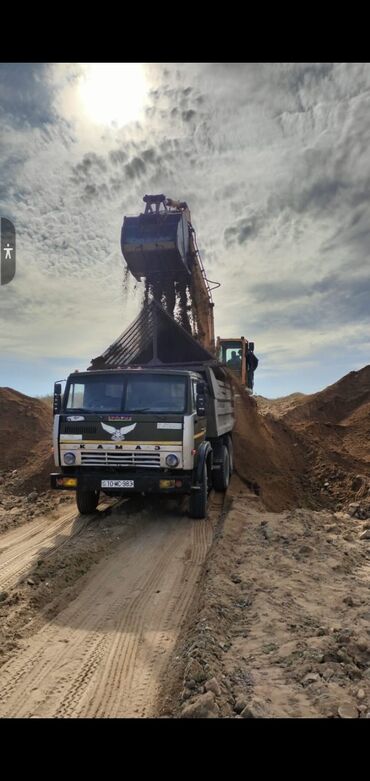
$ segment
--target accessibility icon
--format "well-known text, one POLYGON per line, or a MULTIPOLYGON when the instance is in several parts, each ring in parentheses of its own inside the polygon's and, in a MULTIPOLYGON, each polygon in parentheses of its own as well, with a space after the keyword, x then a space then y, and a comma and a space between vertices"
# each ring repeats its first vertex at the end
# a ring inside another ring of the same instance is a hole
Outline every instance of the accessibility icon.
POLYGON ((0 263, 0 284, 5 285, 12 281, 15 275, 16 269, 16 234, 14 225, 8 218, 1 218, 1 233, 0 248, 1 252, 0 263))

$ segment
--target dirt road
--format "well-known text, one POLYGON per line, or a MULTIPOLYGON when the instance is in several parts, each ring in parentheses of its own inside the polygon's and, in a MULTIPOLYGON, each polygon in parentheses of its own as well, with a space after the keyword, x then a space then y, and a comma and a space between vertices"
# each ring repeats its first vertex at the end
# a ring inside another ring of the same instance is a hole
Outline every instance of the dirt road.
POLYGON ((259 498, 234 476, 224 507, 222 495, 212 495, 207 522, 190 521, 183 508, 161 501, 130 500, 85 520, 69 509, 44 528, 40 519, 1 536, 0 564, 7 565, 8 593, 0 604, 0 717, 147 717, 160 715, 174 717, 300 717, 369 718, 370 660, 368 595, 370 551, 367 531, 370 524, 341 513, 296 508, 279 513, 267 512, 259 498))
MULTIPOLYGON (((76 598, 35 634, 23 640, 17 652, 0 670, 0 716, 23 717, 86 717, 151 716, 155 711, 155 703, 161 677, 177 639, 180 628, 194 594, 203 563, 212 541, 214 523, 219 513, 218 496, 207 521, 192 521, 182 512, 142 512, 131 523, 130 534, 120 542, 115 552, 90 570, 84 586, 76 598)), ((2 545, 9 545, 0 555, 9 562, 6 578, 10 579, 26 565, 26 557, 35 556, 38 544, 44 548, 52 542, 49 536, 36 526, 33 537, 24 530, 2 538, 2 545)), ((66 533, 73 525, 72 513, 68 513, 58 530, 56 524, 51 533, 66 533)))
MULTIPOLYGON (((43 556, 47 555, 47 551, 53 551, 81 532, 91 520, 92 516, 80 517, 74 505, 73 508, 63 512, 55 513, 53 518, 42 516, 26 525, 1 535, 0 540, 0 591, 6 590, 15 584, 28 569, 36 555, 42 552, 43 556)), ((107 501, 99 505, 99 511, 102 512, 113 503, 107 501)))
POLYGON ((32 560, 39 551, 53 548, 58 545, 58 537, 60 545, 67 535, 78 532, 84 522, 81 518, 73 528, 76 517, 76 512, 74 508, 60 518, 52 520, 42 517, 26 526, 4 534, 0 538, 0 589, 5 590, 14 585, 23 573, 27 572, 32 560))

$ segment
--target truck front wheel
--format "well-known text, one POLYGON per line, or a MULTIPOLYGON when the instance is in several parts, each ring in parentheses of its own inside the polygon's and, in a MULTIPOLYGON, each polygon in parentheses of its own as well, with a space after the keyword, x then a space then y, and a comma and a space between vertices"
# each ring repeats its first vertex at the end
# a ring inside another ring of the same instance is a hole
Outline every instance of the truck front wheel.
POLYGON ((88 514, 92 513, 96 510, 99 500, 99 496, 100 492, 97 490, 88 490, 78 487, 77 486, 76 496, 76 500, 78 509, 81 514, 88 514))
POLYGON ((189 500, 189 513, 190 517, 198 519, 204 519, 207 511, 208 489, 208 484, 207 465, 205 462, 203 470, 202 478, 199 489, 191 493, 189 500))

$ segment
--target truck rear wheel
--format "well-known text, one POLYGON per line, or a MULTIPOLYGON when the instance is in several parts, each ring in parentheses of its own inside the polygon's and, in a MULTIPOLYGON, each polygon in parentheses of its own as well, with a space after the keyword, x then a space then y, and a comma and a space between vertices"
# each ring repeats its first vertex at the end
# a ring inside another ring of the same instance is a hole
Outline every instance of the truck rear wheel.
POLYGON ((229 484, 230 478, 230 460, 228 448, 223 444, 220 449, 220 461, 218 458, 217 460, 220 464, 220 468, 213 470, 213 486, 216 491, 223 492, 227 490, 229 484))
POLYGON ((97 490, 88 490, 77 487, 76 496, 76 500, 78 509, 81 514, 88 514, 92 513, 96 510, 99 500, 99 496, 100 492, 97 490))
POLYGON ((230 478, 234 471, 234 458, 233 443, 232 439, 229 435, 227 438, 227 446, 229 454, 229 468, 230 478))
POLYGON ((202 519, 206 518, 208 494, 208 484, 207 465, 205 462, 203 471, 202 480, 200 485, 200 489, 192 492, 189 499, 189 514, 191 518, 202 519))

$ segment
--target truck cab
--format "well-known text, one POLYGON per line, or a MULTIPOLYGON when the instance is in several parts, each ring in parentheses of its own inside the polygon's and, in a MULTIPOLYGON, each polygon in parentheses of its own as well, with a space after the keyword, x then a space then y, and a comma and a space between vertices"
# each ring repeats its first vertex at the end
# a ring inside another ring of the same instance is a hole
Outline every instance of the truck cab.
POLYGON ((208 490, 212 486, 218 490, 226 490, 232 469, 232 431, 234 420, 231 388, 223 380, 222 370, 200 365, 191 369, 182 368, 130 367, 121 369, 74 372, 68 377, 63 395, 60 384, 56 383, 54 395, 54 424, 53 437, 55 464, 59 471, 51 474, 51 486, 56 489, 75 490, 78 508, 81 513, 91 513, 96 509, 101 491, 111 496, 141 493, 189 494, 189 514, 197 519, 206 515, 208 490))

